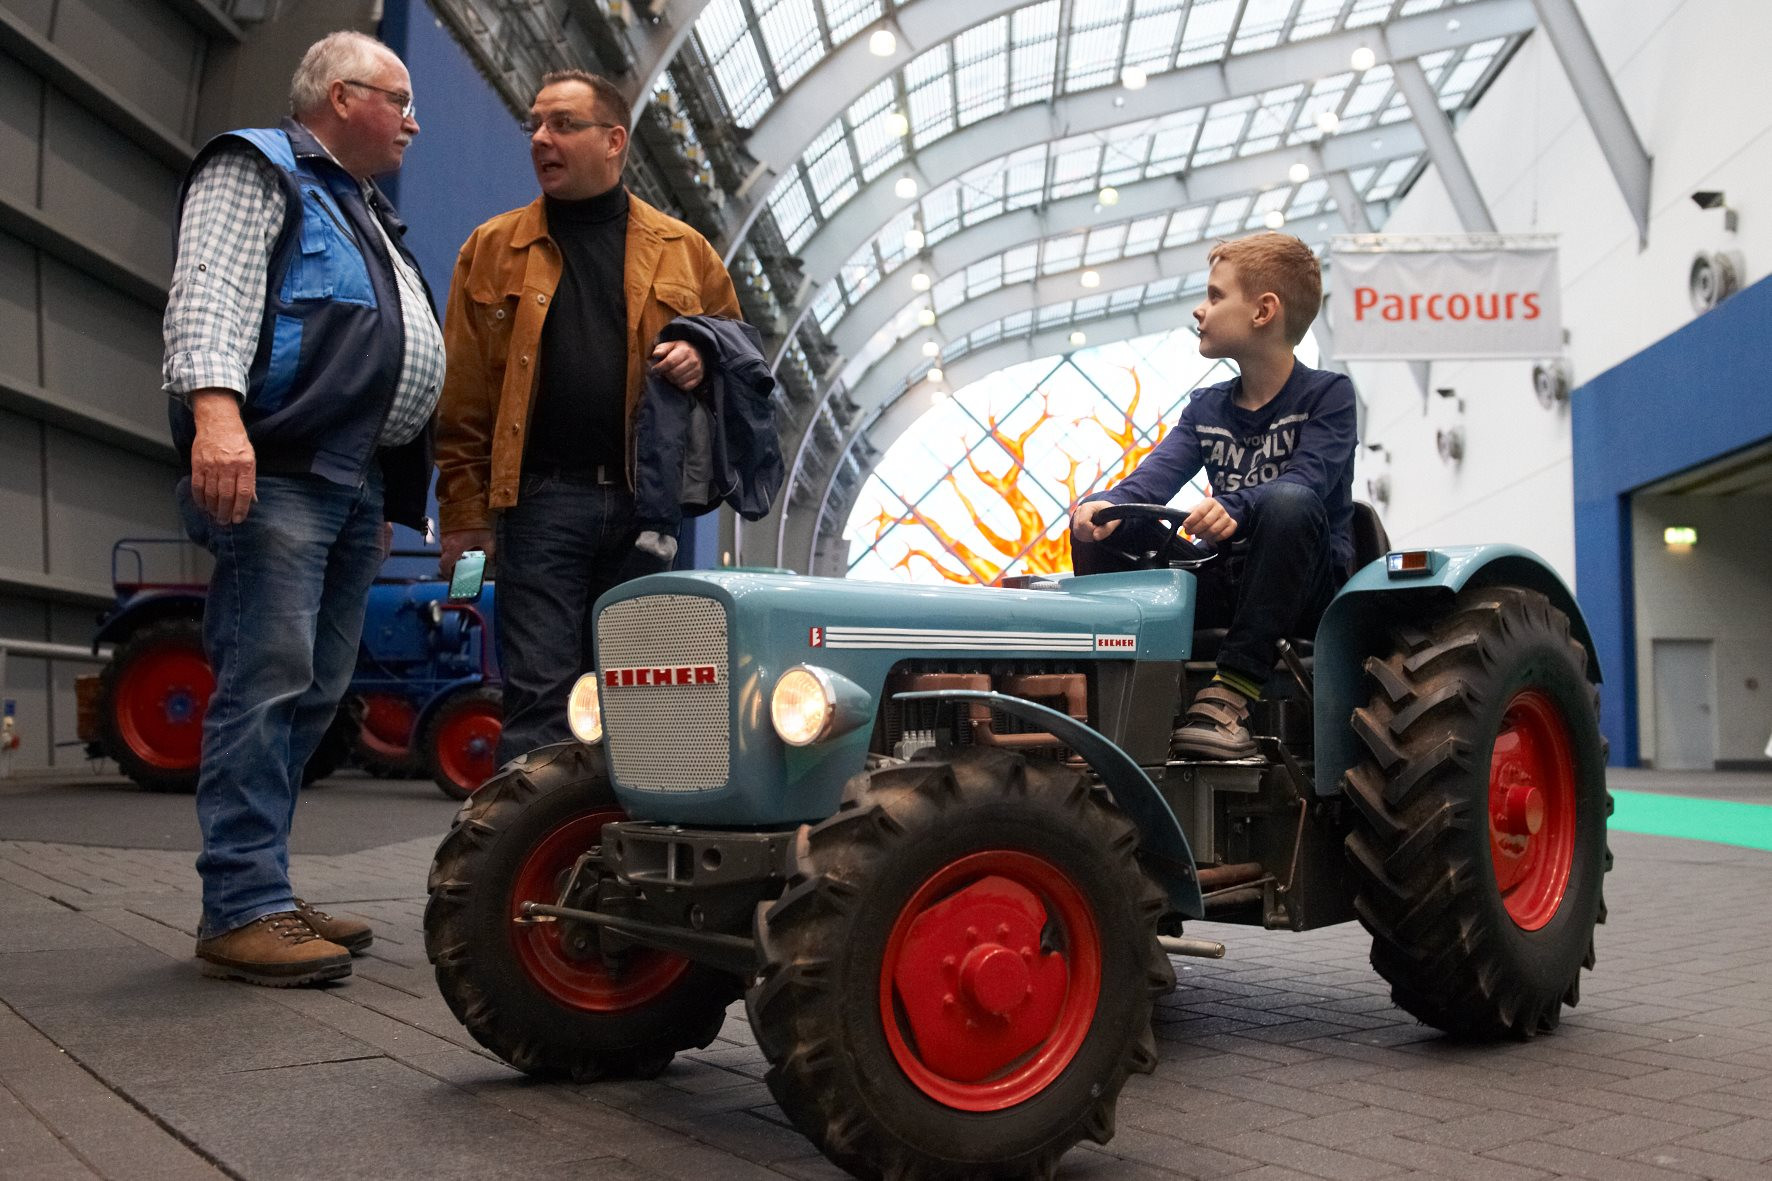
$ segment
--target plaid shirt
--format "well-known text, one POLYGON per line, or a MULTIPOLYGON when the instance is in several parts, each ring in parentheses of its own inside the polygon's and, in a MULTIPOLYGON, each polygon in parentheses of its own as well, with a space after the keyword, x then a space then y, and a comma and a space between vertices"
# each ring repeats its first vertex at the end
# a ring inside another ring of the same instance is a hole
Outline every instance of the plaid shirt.
MULTIPOLYGON (((263 320, 271 252, 285 216, 286 202, 276 166, 247 146, 220 149, 192 181, 181 220, 178 255, 163 324, 166 349, 163 389, 184 399, 197 389, 224 388, 244 395, 263 320)), ((405 332, 402 370, 379 438, 383 446, 397 446, 415 438, 430 418, 439 397, 446 366, 441 331, 416 272, 393 247, 373 212, 395 270, 405 332)))

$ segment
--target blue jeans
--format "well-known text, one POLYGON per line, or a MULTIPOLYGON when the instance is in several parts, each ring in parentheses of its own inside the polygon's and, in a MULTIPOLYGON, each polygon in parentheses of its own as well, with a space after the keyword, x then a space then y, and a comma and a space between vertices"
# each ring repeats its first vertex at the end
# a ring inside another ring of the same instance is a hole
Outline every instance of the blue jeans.
POLYGON ((204 847, 195 864, 204 883, 200 939, 223 934, 263 916, 295 908, 288 873, 288 839, 304 766, 326 733, 354 670, 369 589, 382 563, 382 478, 374 464, 364 488, 350 488, 313 476, 259 476, 256 502, 241 524, 217 524, 192 502, 188 478, 178 485, 179 508, 187 533, 216 558, 204 616, 204 641, 217 683, 205 716, 196 803, 204 847))
POLYGON ((638 534, 632 494, 622 485, 601 485, 565 474, 524 474, 516 504, 502 512, 497 523, 495 629, 503 688, 503 728, 497 754, 500 765, 535 748, 571 738, 566 712, 567 697, 577 678, 594 667, 593 608, 599 596, 625 579, 664 568, 633 547, 638 534))
MULTIPOLYGON (((1278 658, 1277 641, 1287 637, 1312 637, 1328 604, 1348 575, 1333 560, 1326 510, 1315 492, 1289 481, 1267 485, 1228 548, 1199 570, 1194 629, 1227 628, 1218 652, 1217 665, 1259 685, 1268 682, 1278 658)), ((1130 563, 1108 549, 1155 549, 1167 534, 1167 526, 1149 522, 1129 522, 1102 544, 1073 538, 1073 569, 1080 575, 1130 569, 1130 563)))

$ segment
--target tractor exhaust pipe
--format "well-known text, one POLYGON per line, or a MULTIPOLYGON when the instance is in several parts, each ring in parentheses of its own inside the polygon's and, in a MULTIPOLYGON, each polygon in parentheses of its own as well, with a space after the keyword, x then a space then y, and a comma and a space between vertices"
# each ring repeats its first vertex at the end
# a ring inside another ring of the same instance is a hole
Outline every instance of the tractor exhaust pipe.
POLYGON ((1166 954, 1216 959, 1224 958, 1226 949, 1222 943, 1195 938, 1175 936, 1159 936, 1158 941, 1160 947, 1166 954))

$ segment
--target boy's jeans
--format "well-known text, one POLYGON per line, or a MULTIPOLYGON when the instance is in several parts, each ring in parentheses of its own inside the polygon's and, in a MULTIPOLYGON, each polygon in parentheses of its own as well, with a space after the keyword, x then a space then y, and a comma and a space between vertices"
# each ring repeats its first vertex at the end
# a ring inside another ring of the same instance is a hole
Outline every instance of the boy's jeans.
MULTIPOLYGON (((1326 510, 1313 491, 1284 481, 1270 485, 1233 540, 1236 549, 1222 547, 1219 557, 1199 570, 1194 628, 1228 628, 1217 657, 1217 665, 1262 685, 1271 677, 1277 657, 1277 640, 1291 636, 1312 637, 1326 607, 1347 576, 1333 562, 1326 510)), ((1154 549, 1168 529, 1148 522, 1129 522, 1103 543, 1082 542, 1073 535, 1073 566, 1078 575, 1128 569, 1130 564, 1103 548, 1154 549)))
POLYGON ((313 476, 259 475, 256 500, 243 523, 215 523, 192 501, 188 477, 178 485, 178 507, 188 535, 216 558, 204 618, 205 647, 217 681, 206 712, 196 802, 204 849, 195 863, 204 884, 200 939, 224 934, 267 914, 295 909, 288 873, 288 839, 303 768, 328 728, 353 672, 369 589, 382 563, 382 478, 373 464, 363 488, 344 487, 313 476))

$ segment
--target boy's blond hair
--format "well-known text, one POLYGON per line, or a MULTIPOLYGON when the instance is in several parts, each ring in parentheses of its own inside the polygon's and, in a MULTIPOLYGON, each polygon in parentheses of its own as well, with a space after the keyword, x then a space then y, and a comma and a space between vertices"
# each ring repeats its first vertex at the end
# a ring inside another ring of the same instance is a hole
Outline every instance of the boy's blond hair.
POLYGON ((1221 241, 1209 252, 1208 265, 1222 260, 1235 265, 1243 293, 1252 299, 1269 292, 1275 294, 1281 304, 1283 329, 1289 343, 1296 346, 1306 335, 1321 306, 1322 285, 1320 264, 1311 249, 1295 236, 1269 231, 1230 241, 1221 241))

